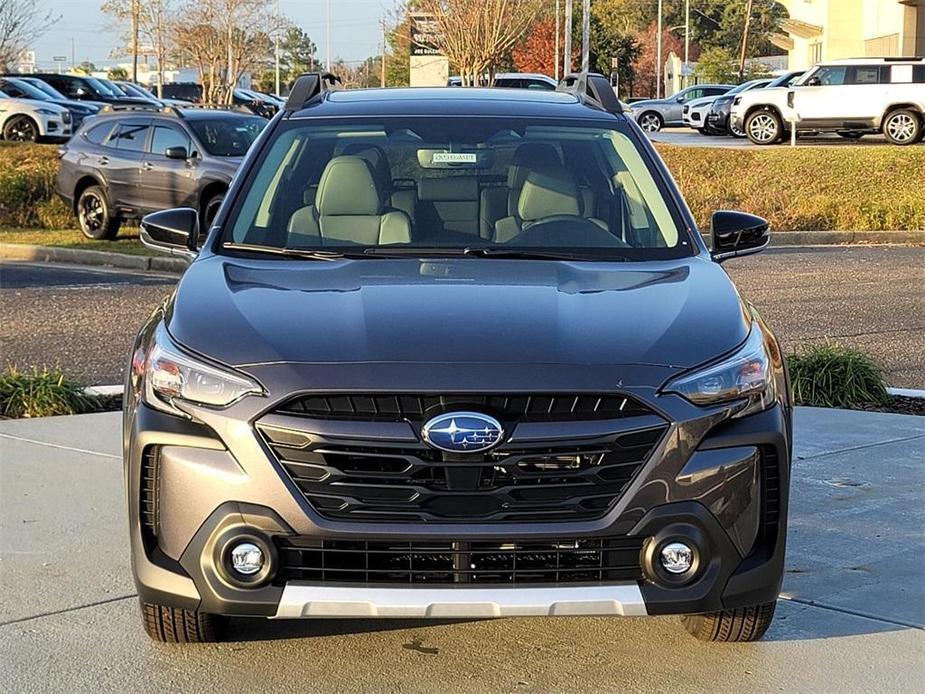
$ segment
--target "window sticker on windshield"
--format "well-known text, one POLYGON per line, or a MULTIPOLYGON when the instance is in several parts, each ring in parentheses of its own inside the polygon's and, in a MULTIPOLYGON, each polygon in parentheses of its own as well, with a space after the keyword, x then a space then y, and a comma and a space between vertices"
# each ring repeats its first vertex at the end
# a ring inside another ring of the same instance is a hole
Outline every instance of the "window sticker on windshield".
POLYGON ((478 157, 476 153, 453 152, 435 152, 432 156, 432 163, 476 164, 478 161, 478 157))

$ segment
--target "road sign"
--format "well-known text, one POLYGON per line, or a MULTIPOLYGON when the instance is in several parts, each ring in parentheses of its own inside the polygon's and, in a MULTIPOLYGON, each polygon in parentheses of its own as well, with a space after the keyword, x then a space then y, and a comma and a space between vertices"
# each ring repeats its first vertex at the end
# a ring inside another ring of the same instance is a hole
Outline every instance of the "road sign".
POLYGON ((52 61, 55 62, 65 62, 67 61, 67 57, 65 56, 53 56, 52 61))

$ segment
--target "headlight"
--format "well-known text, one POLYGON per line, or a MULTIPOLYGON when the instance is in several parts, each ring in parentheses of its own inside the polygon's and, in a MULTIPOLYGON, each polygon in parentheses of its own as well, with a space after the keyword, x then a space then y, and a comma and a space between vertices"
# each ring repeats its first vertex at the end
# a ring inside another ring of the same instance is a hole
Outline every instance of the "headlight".
POLYGON ((762 411, 772 406, 778 395, 778 372, 782 373, 783 366, 776 345, 761 329, 757 323, 753 323, 748 339, 735 354, 719 363, 689 374, 683 375, 669 383, 663 390, 679 394, 696 405, 705 406, 741 400, 744 405, 732 416, 739 417, 762 411))
POLYGON ((153 345, 144 360, 144 400, 148 405, 173 414, 187 415, 182 406, 183 402, 217 408, 227 407, 248 394, 263 394, 264 390, 257 382, 240 373, 208 364, 184 352, 170 340, 165 328, 161 325, 156 331, 153 345))

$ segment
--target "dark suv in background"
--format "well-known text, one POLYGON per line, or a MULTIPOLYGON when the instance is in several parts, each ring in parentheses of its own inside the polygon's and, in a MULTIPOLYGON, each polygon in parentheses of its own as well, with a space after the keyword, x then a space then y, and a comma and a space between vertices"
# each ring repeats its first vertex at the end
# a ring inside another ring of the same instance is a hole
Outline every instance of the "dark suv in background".
POLYGON ((111 106, 137 106, 146 104, 146 100, 127 96, 116 87, 107 83, 107 81, 88 76, 58 74, 54 73, 35 73, 28 76, 32 78, 37 78, 48 84, 69 99, 107 104, 111 106))
POLYGON ((145 213, 180 205, 198 210, 203 228, 207 228, 219 205, 242 158, 268 121, 257 116, 213 109, 167 109, 111 111, 89 119, 67 144, 59 149, 61 159, 55 189, 77 216, 82 233, 93 239, 115 238, 122 220, 141 218, 145 213))
POLYGON ((67 109, 71 115, 72 132, 76 132, 85 118, 97 114, 100 110, 100 105, 82 101, 68 99, 46 84, 44 89, 37 86, 32 82, 12 75, 0 76, 0 90, 11 97, 50 102, 67 109))

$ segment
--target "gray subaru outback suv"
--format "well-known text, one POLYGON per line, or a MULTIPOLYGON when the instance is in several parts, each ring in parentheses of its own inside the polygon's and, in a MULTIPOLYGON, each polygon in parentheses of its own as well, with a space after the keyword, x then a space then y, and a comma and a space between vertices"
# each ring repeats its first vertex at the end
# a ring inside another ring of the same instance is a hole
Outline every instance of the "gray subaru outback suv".
POLYGON ((223 616, 344 619, 354 617, 473 618, 562 615, 680 615, 690 633, 711 641, 760 639, 771 622, 783 572, 791 446, 791 410, 785 367, 777 341, 754 308, 740 297, 719 262, 759 250, 768 243, 768 223, 745 213, 716 212, 708 251, 673 181, 639 127, 625 115, 604 76, 570 75, 556 92, 491 89, 336 90, 331 76, 300 77, 287 103, 252 146, 204 240, 195 208, 150 213, 141 224, 145 244, 193 259, 175 292, 141 329, 134 346, 125 397, 124 453, 133 565, 145 628, 154 640, 182 642, 218 639, 223 616))

